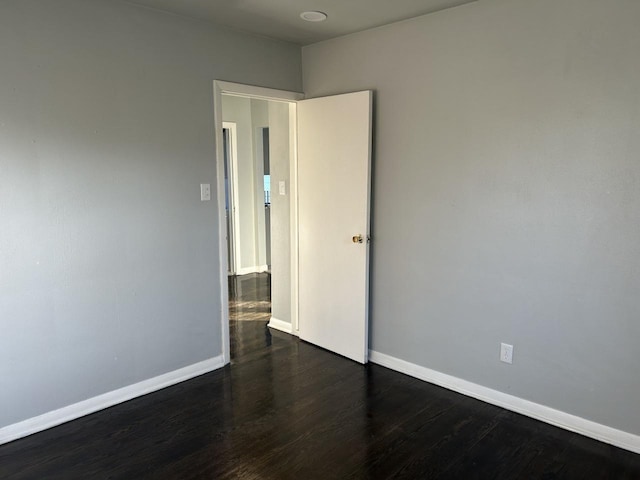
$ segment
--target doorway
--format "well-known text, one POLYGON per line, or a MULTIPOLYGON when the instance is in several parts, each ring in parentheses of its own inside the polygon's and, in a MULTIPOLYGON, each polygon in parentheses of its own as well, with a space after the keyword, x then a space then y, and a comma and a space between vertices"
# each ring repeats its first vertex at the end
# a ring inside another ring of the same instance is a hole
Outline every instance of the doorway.
POLYGON ((271 206, 271 187, 270 164, 269 139, 269 127, 261 127, 257 137, 258 145, 257 144, 258 160, 262 155, 263 173, 264 207, 264 228, 266 257, 266 262, 269 272, 271 267, 271 214, 270 210, 271 206))
MULTIPOLYGON (((228 232, 225 240, 227 267, 227 324, 223 327, 230 328, 233 338, 237 339, 241 331, 255 331, 255 326, 249 327, 251 321, 288 333, 294 333, 292 309, 292 251, 291 247, 292 217, 296 213, 291 207, 293 192, 290 186, 296 183, 291 177, 292 156, 295 152, 295 122, 291 118, 296 106, 286 101, 251 96, 221 94, 220 99, 220 116, 222 120, 223 187, 225 226, 228 232)), ((237 342, 229 342, 229 361, 240 346, 237 342)))

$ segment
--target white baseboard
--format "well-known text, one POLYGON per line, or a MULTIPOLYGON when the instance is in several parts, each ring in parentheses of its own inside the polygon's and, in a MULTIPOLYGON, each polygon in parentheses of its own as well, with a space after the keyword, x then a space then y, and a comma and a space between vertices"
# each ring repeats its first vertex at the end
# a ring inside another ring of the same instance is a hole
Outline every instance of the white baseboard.
POLYGON ((282 320, 276 318, 272 316, 268 324, 268 327, 290 334, 294 333, 293 332, 292 326, 290 322, 286 322, 282 320))
POLYGON ((243 275, 255 273, 260 273, 265 272, 269 270, 268 265, 259 265, 261 266, 245 267, 240 268, 236 271, 235 275, 243 275))
POLYGON ((13 424, 0 428, 0 445, 7 443, 70 421, 132 399, 190 379, 217 369, 226 365, 221 355, 147 380, 96 396, 80 402, 13 424))
POLYGON ((610 427, 536 403, 433 370, 375 351, 369 351, 369 360, 374 363, 465 395, 547 423, 585 436, 640 454, 640 436, 610 427))

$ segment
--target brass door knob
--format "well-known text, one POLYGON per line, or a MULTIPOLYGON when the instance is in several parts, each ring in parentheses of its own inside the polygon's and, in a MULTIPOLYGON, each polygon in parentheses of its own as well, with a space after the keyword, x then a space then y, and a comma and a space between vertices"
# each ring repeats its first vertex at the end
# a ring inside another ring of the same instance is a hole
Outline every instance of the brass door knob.
POLYGON ((355 234, 352 238, 353 243, 363 243, 363 236, 360 234, 356 235, 355 234))

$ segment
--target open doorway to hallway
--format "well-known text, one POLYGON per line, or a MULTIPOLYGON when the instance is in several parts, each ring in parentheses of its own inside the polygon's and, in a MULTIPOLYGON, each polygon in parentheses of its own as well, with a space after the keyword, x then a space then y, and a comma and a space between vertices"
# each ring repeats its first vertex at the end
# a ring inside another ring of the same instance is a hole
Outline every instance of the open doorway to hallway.
POLYGON ((226 209, 229 308, 230 360, 243 350, 241 339, 244 333, 260 331, 268 333, 267 326, 291 332, 291 220, 290 207, 291 127, 289 103, 232 95, 222 95, 225 204, 226 209))

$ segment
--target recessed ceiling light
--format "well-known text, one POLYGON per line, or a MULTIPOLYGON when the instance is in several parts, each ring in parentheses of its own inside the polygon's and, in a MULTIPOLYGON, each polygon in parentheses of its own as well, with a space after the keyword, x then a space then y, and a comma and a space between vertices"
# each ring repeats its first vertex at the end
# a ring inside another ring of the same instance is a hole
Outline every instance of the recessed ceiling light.
POLYGON ((306 11, 302 13, 301 12, 300 16, 303 20, 311 22, 319 22, 323 21, 327 19, 327 14, 319 11, 306 11))

